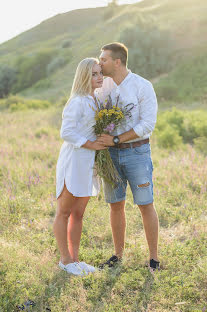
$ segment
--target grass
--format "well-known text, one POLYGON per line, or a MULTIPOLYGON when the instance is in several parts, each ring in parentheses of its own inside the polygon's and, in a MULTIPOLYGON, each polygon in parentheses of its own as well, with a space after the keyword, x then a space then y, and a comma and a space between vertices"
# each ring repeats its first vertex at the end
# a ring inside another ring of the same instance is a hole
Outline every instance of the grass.
MULTIPOLYGON (((158 312, 179 311, 205 311, 207 307, 207 241, 206 215, 207 184, 206 179, 207 173, 206 158, 188 144, 175 151, 158 148, 155 135, 152 139, 152 155, 154 163, 154 188, 155 202, 160 222, 160 236, 159 249, 162 271, 152 277, 145 266, 148 256, 148 251, 139 210, 133 203, 132 196, 129 190, 126 203, 127 226, 126 239, 126 250, 123 263, 114 270, 105 270, 83 278, 72 277, 58 269, 59 254, 52 230, 52 226, 56 208, 55 191, 55 167, 61 143, 59 133, 61 110, 51 108, 45 111, 9 112, 0 113, 0 202, 1 212, 0 229, 1 235, 0 264, 0 311, 7 312, 17 311, 15 306, 24 304, 28 299, 32 300, 37 304, 29 310, 39 312, 50 310, 57 312, 85 311, 104 312, 154 311, 158 312)), ((97 198, 91 198, 84 217, 84 223, 80 251, 80 259, 97 266, 113 253, 113 248, 109 218, 109 209, 105 203, 102 191, 97 198)))

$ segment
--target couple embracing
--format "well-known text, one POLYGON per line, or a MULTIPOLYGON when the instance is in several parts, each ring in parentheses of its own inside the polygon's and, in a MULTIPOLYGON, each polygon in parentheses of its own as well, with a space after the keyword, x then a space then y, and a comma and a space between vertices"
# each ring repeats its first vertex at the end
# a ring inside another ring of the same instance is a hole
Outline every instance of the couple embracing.
MULTIPOLYGON (((112 267, 122 259, 124 251, 126 222, 125 217, 125 204, 127 183, 129 183, 133 195, 134 203, 141 213, 149 250, 149 267, 151 271, 159 269, 159 262, 157 253, 158 239, 158 218, 153 203, 153 189, 152 174, 153 168, 151 158, 149 138, 155 126, 157 113, 157 102, 155 93, 151 83, 142 77, 131 72, 127 67, 128 51, 125 45, 115 42, 102 47, 99 61, 94 58, 87 58, 81 61, 77 68, 70 97, 63 111, 61 131, 61 137, 64 141, 60 151, 57 166, 56 181, 57 210, 53 228, 60 253, 59 267, 70 274, 83 276, 91 272, 95 272, 96 268, 90 264, 80 262, 78 257, 84 211, 91 196, 97 196, 100 190, 100 186, 95 167, 95 151, 109 149, 110 155, 122 181, 115 188, 103 181, 105 201, 110 204, 111 210, 110 218, 115 251, 111 258, 100 264, 99 268, 102 269, 106 266, 112 267), (113 102, 119 101, 123 107, 130 103, 134 103, 131 112, 131 117, 124 124, 120 124, 111 134, 103 134, 96 137, 94 130, 96 105, 98 101, 103 101, 110 95, 113 102)), ((138 213, 136 207, 134 213, 138 213)))

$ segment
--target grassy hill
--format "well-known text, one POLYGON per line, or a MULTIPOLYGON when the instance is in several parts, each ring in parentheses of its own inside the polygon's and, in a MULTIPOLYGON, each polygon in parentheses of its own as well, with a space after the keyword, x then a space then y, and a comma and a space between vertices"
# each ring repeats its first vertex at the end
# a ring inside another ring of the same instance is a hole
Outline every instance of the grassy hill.
MULTIPOLYGON (((169 31, 172 36, 173 44, 170 49, 172 60, 168 59, 172 64, 171 69, 166 72, 161 84, 159 86, 159 76, 154 87, 159 89, 159 97, 163 99, 163 94, 166 90, 166 87, 162 87, 163 83, 168 85, 168 80, 171 88, 177 80, 177 76, 184 80, 184 88, 189 88, 193 86, 188 80, 186 83, 186 76, 189 76, 188 72, 183 73, 183 66, 194 66, 194 72, 190 71, 190 75, 200 70, 200 65, 196 65, 195 59, 206 59, 207 49, 207 39, 206 35, 207 19, 207 4, 205 0, 183 0, 182 2, 177 0, 162 0, 156 1, 150 0, 146 0, 137 4, 119 6, 112 11, 108 8, 81 9, 58 15, 43 22, 37 26, 8 41, 0 46, 0 64, 7 64, 14 67, 18 57, 30 57, 45 49, 51 51, 53 60, 57 57, 60 58, 68 58, 67 62, 49 74, 35 85, 18 92, 25 97, 44 99, 55 101, 59 99, 63 96, 68 96, 76 67, 79 61, 88 56, 98 56, 102 45, 108 42, 119 40, 122 33, 127 27, 135 28, 139 28, 140 18, 147 23, 151 21, 158 27, 160 31, 169 31), (178 75, 176 76, 171 70, 177 69, 178 75), (64 47, 68 43, 68 47, 64 47)), ((197 98, 205 99, 206 89, 200 88, 197 98)), ((206 62, 203 67, 201 80, 206 81, 206 74, 207 67, 206 62)), ((133 70, 139 74, 140 68, 134 66, 133 70)), ((131 49, 129 49, 129 59, 130 57, 131 49)), ((179 89, 183 85, 179 83, 179 89)), ((138 44, 143 45, 141 40, 138 44)), ((188 102, 189 98, 184 98, 188 102)))

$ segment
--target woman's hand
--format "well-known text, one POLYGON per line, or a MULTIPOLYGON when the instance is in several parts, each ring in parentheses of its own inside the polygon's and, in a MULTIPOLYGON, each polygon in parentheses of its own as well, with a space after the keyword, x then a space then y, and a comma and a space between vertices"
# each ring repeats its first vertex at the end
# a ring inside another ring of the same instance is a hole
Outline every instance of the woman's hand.
POLYGON ((114 146, 113 138, 114 136, 107 134, 101 134, 97 139, 97 140, 100 144, 104 144, 104 145, 109 147, 110 146, 114 146))
POLYGON ((108 147, 104 145, 104 144, 97 141, 98 140, 94 141, 93 142, 88 140, 83 146, 82 144, 82 147, 87 148, 93 150, 103 150, 108 148, 108 147))

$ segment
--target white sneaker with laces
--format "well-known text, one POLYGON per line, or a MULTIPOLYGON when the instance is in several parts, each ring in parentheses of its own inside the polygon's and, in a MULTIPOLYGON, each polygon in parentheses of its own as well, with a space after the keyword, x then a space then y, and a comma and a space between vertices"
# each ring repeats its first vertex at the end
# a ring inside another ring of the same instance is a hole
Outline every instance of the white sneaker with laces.
POLYGON ((85 263, 86 262, 80 262, 78 263, 82 270, 83 270, 87 273, 94 273, 96 270, 96 268, 90 265, 85 263))
POLYGON ((64 265, 60 260, 59 265, 59 267, 65 271, 70 274, 81 276, 87 275, 88 273, 83 271, 83 269, 79 266, 78 262, 75 262, 64 265))

